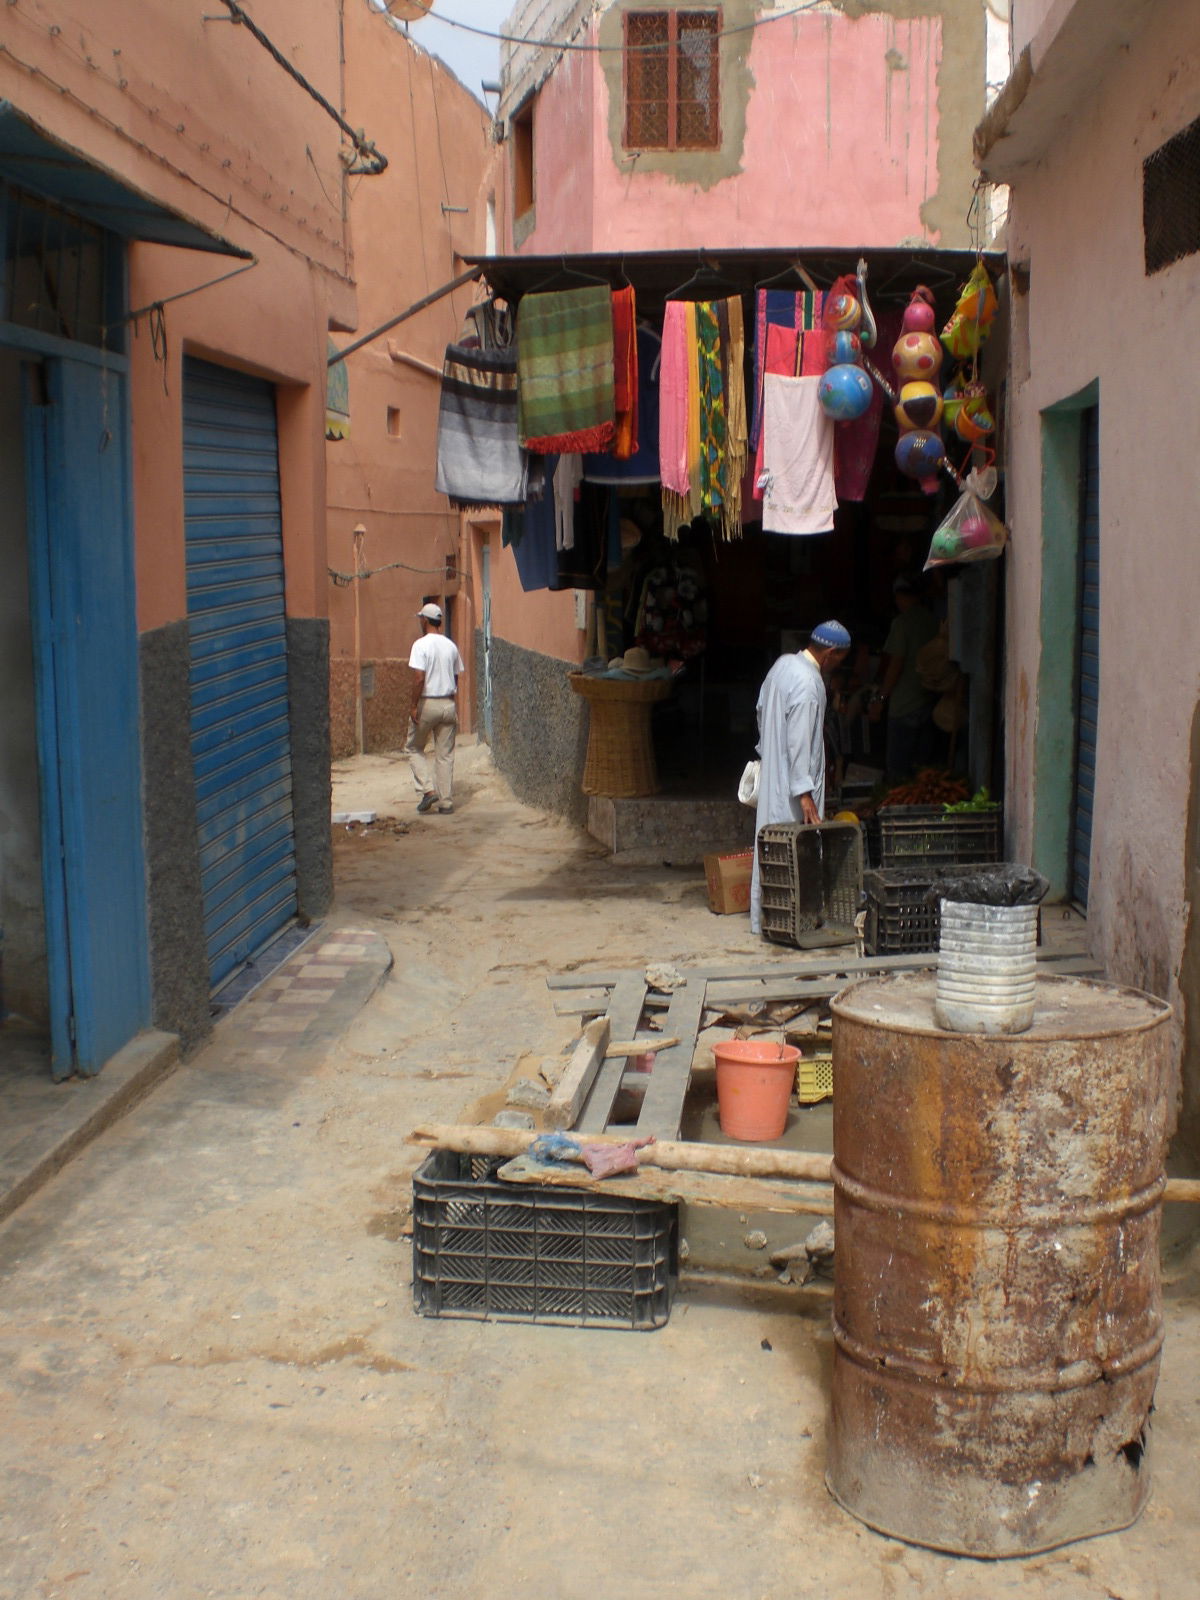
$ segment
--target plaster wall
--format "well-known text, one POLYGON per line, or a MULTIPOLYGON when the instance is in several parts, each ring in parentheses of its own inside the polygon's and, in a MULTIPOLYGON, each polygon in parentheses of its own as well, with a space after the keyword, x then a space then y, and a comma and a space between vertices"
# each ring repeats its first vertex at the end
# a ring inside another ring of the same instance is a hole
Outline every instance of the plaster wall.
MULTIPOLYGON (((523 592, 513 553, 502 545, 499 536, 493 536, 491 542, 490 579, 491 587, 491 619, 493 636, 562 663, 564 671, 582 661, 585 633, 576 626, 574 590, 523 592)), ((482 618, 481 575, 477 565, 473 577, 474 608, 477 620, 482 618)))
POLYGON ((1200 257, 1193 255, 1148 278, 1143 270, 1142 167, 1143 159, 1200 113, 1200 13, 1162 6, 1128 51, 1114 52, 1067 134, 1053 141, 1039 164, 1018 174, 1013 192, 1009 257, 1029 272, 1029 293, 1015 297, 1008 404, 1010 477, 1007 500, 1013 538, 1008 561, 1006 738, 1012 855, 1036 861, 1048 819, 1040 812, 1064 775, 1037 756, 1053 747, 1046 734, 1070 714, 1070 687, 1045 672, 1042 653, 1073 619, 1073 597, 1048 591, 1044 579, 1057 554, 1054 512, 1070 464, 1055 466, 1055 406, 1098 381, 1100 424, 1101 601, 1099 742, 1089 932, 1112 976, 1180 1002, 1179 975, 1189 911, 1189 800, 1195 785, 1191 740, 1200 676, 1195 640, 1197 561, 1190 533, 1194 498, 1180 444, 1200 432, 1200 395, 1194 383, 1191 333, 1200 323, 1200 257))
POLYGON ((626 151, 623 145, 622 14, 634 0, 620 0, 597 16, 589 34, 601 55, 566 55, 539 91, 535 132, 536 216, 532 229, 514 231, 508 218, 507 247, 530 251, 746 247, 789 247, 801 242, 831 246, 967 243, 966 215, 973 183, 970 132, 984 109, 986 30, 983 0, 894 0, 885 5, 846 3, 754 26, 766 9, 752 0, 731 0, 723 9, 726 32, 721 44, 721 149, 713 151, 626 151))
MULTIPOLYGON (((459 515, 434 488, 440 373, 445 345, 459 336, 465 313, 479 292, 468 284, 348 358, 351 435, 322 446, 328 474, 328 566, 343 573, 355 571, 354 528, 363 525, 362 565, 376 574, 358 585, 359 659, 373 669, 374 693, 365 704, 368 748, 390 748, 403 741, 408 709, 408 653, 419 632, 414 616, 426 594, 448 596, 457 562, 459 515)), ((366 332, 461 273, 460 256, 482 252, 494 159, 489 115, 446 67, 369 9, 364 0, 352 0, 345 15, 346 95, 397 157, 382 176, 355 186, 350 213, 361 329, 366 332)), ((318 576, 330 615, 331 690, 339 706, 349 697, 351 710, 337 716, 340 731, 353 733, 356 657, 354 588, 337 586, 323 572, 318 576)))

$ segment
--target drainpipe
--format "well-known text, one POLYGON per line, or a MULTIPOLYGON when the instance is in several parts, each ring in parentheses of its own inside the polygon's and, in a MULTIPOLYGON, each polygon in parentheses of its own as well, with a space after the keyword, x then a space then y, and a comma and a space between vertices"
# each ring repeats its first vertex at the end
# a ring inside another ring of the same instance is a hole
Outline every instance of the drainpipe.
POLYGON ((364 707, 362 688, 361 627, 360 600, 361 584, 364 572, 363 544, 366 533, 366 527, 361 523, 353 529, 353 551, 354 563, 353 604, 355 681, 355 740, 358 753, 365 753, 364 707))

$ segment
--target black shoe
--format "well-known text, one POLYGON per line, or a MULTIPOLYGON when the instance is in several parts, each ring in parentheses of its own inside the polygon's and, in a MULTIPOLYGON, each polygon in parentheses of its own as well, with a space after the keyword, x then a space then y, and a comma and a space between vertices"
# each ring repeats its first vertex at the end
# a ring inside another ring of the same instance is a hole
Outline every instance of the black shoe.
POLYGON ((435 806, 438 796, 433 792, 427 792, 422 797, 417 806, 418 813, 427 813, 435 806))

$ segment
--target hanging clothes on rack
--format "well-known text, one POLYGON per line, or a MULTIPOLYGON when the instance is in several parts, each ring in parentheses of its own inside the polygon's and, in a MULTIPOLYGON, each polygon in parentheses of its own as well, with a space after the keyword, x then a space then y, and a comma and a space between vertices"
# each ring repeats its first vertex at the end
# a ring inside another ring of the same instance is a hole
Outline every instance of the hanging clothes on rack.
MULTIPOLYGON (((879 384, 873 383, 871 405, 861 418, 835 424, 835 484, 839 501, 861 502, 865 499, 876 456, 885 398, 879 384)), ((892 307, 876 313, 877 338, 875 350, 891 351, 901 332, 904 308, 892 307)))
POLYGON ((754 393, 750 439, 751 446, 756 452, 760 444, 762 429, 762 380, 767 370, 776 370, 767 365, 769 329, 775 327, 788 330, 795 335, 792 345, 792 365, 786 370, 792 375, 820 375, 825 365, 824 339, 820 337, 823 296, 807 291, 776 290, 761 288, 756 291, 754 365, 754 393))
POLYGON ((660 477, 659 458, 659 394, 661 363, 661 338, 651 329, 642 325, 636 332, 638 382, 636 408, 637 448, 629 459, 620 459, 617 454, 594 453, 584 456, 584 476, 589 481, 627 486, 659 482, 660 477))
POLYGON ((634 455, 638 446, 638 353, 635 290, 630 285, 612 291, 612 304, 614 351, 614 439, 612 453, 617 460, 625 461, 634 455))
POLYGON ((536 453, 596 451, 611 448, 615 435, 614 360, 612 292, 605 283, 570 290, 526 294, 518 309, 519 432, 522 445, 536 453))
POLYGON ((513 349, 481 350, 452 344, 447 347, 443 365, 439 411, 435 486, 457 509, 483 509, 523 504, 529 495, 529 460, 518 439, 517 358, 513 349))
POLYGON ((834 424, 821 408, 818 398, 819 379, 815 377, 790 378, 767 373, 764 384, 764 412, 763 531, 807 535, 832 531, 836 499, 834 480, 834 424))
POLYGON ((559 579, 558 551, 556 547, 554 482, 558 461, 558 456, 549 455, 538 460, 545 465, 544 491, 538 499, 530 501, 522 507, 506 508, 503 516, 502 543, 512 549, 523 592, 562 588, 559 579))
POLYGON ((699 461, 700 449, 699 400, 699 369, 696 354, 696 327, 695 306, 693 302, 671 301, 665 305, 660 374, 659 453, 665 535, 674 540, 680 528, 699 515, 699 461))
POLYGON ((677 537, 679 529, 701 515, 709 517, 723 537, 734 538, 741 533, 741 484, 746 462, 747 432, 744 380, 744 330, 740 298, 718 301, 668 302, 665 313, 660 388, 660 471, 663 489, 664 531, 669 539, 677 537))

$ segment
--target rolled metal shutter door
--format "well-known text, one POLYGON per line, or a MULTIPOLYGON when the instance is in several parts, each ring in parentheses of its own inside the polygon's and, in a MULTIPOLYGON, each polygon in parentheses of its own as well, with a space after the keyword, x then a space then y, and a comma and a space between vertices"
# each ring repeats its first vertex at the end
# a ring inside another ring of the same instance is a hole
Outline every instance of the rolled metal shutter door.
POLYGON ((296 895, 283 558, 275 398, 273 385, 193 358, 185 358, 183 383, 186 558, 190 640, 191 746, 196 785, 206 940, 211 982, 218 985, 294 916, 296 895))

